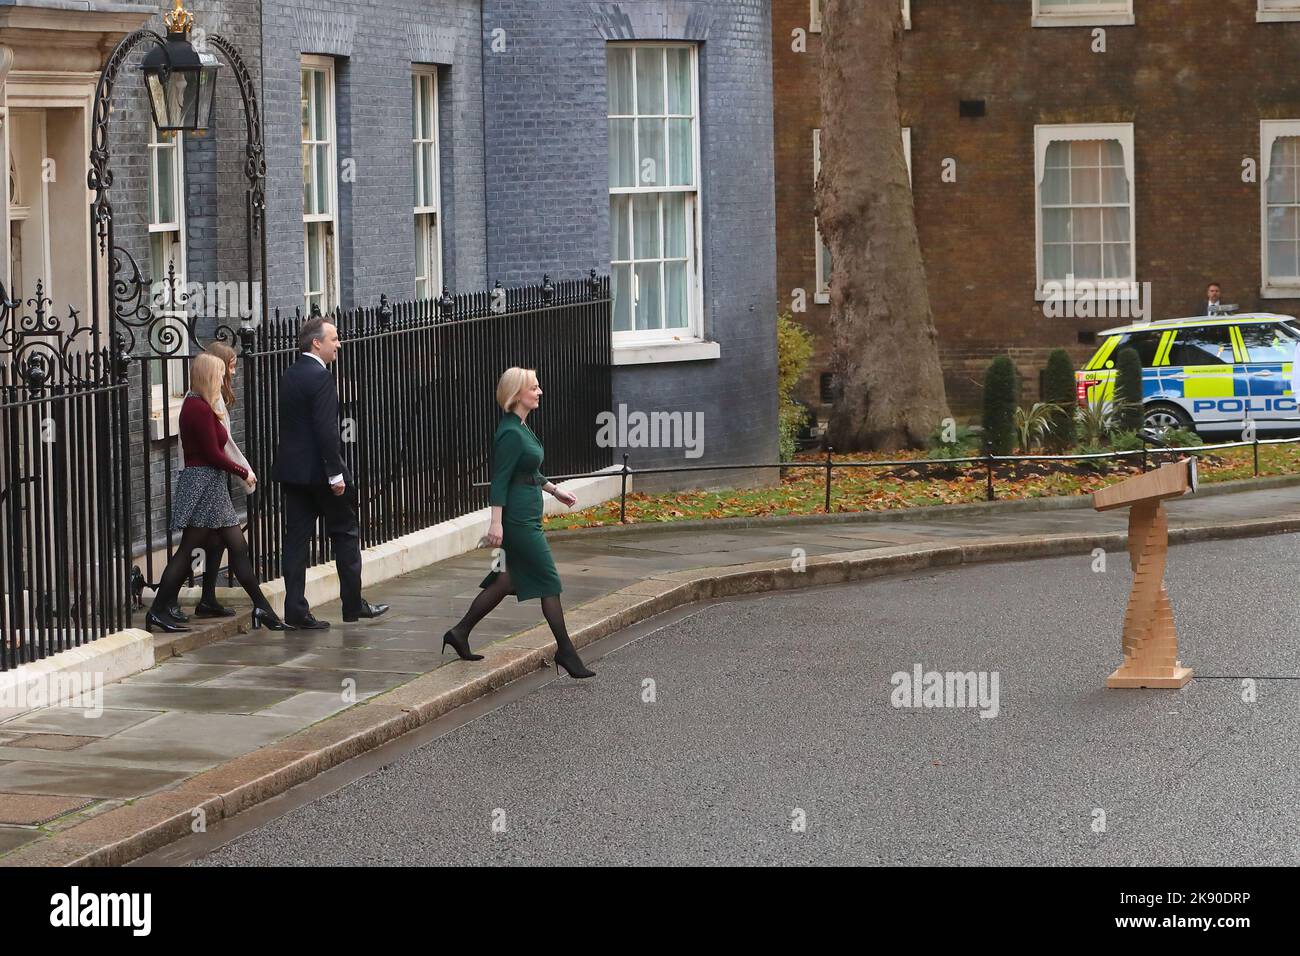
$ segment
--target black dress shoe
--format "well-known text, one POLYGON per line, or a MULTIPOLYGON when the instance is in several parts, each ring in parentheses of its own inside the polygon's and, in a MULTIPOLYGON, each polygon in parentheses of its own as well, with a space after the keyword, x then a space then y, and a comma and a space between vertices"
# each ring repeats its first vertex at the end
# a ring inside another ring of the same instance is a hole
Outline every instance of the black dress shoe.
POLYGON ((237 614, 234 610, 224 607, 215 601, 201 600, 196 606, 194 610, 194 616, 197 618, 224 618, 233 617, 237 614))
POLYGON ((187 623, 190 617, 184 613, 178 604, 174 604, 167 608, 166 614, 179 623, 187 623))
POLYGON ((286 628, 293 630, 312 630, 327 629, 331 626, 329 622, 316 619, 313 615, 309 615, 300 621, 291 621, 287 619, 283 622, 286 628))
POLYGON ((147 630, 151 632, 157 630, 167 633, 189 632, 190 628, 170 619, 170 615, 163 617, 151 610, 147 612, 145 622, 147 630))
POLYGON ((390 605, 386 604, 371 604, 367 602, 363 604, 360 610, 353 612, 343 612, 343 620, 346 622, 354 622, 360 619, 376 618, 384 614, 390 609, 390 605))

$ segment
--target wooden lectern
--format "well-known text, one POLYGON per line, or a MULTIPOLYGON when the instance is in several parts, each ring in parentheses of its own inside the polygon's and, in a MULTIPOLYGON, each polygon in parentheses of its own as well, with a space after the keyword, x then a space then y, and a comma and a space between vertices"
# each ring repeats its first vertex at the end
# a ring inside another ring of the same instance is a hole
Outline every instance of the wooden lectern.
POLYGON ((1107 688, 1181 688, 1191 680, 1193 671, 1177 661, 1177 639, 1170 601, 1163 582, 1168 546, 1167 516, 1162 501, 1196 490, 1196 464, 1194 457, 1166 464, 1157 469, 1094 492, 1094 507, 1099 511, 1130 507, 1128 545, 1134 580, 1125 615, 1123 634, 1123 663, 1107 679, 1107 688))

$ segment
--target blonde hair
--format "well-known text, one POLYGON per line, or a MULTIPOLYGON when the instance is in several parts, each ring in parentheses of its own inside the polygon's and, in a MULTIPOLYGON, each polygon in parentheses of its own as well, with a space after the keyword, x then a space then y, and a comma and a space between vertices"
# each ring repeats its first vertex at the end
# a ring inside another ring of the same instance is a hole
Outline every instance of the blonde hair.
POLYGON ((537 378, 535 370, 513 367, 506 370, 499 380, 496 390, 496 401, 503 411, 508 412, 512 411, 520 393, 526 388, 536 384, 537 378))
POLYGON ((215 355, 205 352, 195 357, 192 364, 191 379, 191 391, 206 400, 215 412, 221 395, 221 388, 226 370, 226 365, 215 355))
POLYGON ((206 352, 217 357, 223 364, 223 374, 221 386, 221 396, 227 408, 233 408, 236 402, 236 396, 232 386, 229 367, 232 360, 236 359, 237 354, 232 347, 222 342, 213 342, 206 347, 206 352))

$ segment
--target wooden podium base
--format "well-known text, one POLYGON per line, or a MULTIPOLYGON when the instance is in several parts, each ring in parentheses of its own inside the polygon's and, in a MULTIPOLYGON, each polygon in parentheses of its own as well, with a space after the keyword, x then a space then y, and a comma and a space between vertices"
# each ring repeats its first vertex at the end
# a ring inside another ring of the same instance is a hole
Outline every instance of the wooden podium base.
POLYGON ((1168 547, 1167 515, 1162 502, 1195 489, 1195 459, 1185 459, 1094 492, 1094 507, 1101 511, 1129 506, 1128 548, 1134 578, 1123 622, 1123 663, 1106 679, 1107 689, 1180 689, 1190 682, 1194 674, 1178 660, 1177 634, 1168 593, 1163 583, 1168 547))
POLYGON ((1172 676, 1154 676, 1144 677, 1125 672, 1126 668, 1122 666, 1114 671, 1107 679, 1106 686, 1112 689, 1120 688, 1127 689, 1143 688, 1166 689, 1179 689, 1191 681, 1193 676, 1192 669, 1180 666, 1175 667, 1172 676))

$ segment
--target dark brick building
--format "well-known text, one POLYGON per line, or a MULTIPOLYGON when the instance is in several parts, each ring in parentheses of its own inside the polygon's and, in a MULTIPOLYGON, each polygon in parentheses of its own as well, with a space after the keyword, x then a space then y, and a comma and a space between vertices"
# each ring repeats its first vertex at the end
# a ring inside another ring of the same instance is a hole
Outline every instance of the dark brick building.
MULTIPOLYGON (((1300 218, 1296 181, 1300 132, 1300 81, 1287 67, 1300 51, 1300 3, 1293 0, 1124 0, 1092 3, 1050 0, 910 0, 904 38, 899 102, 910 143, 915 211, 951 405, 962 416, 978 410, 983 369, 996 353, 1012 354, 1025 382, 1025 400, 1036 397, 1039 373, 1051 348, 1066 347, 1079 360, 1091 352, 1094 332, 1127 321, 1122 312, 1148 310, 1152 319, 1197 313, 1208 280, 1221 282, 1225 301, 1249 309, 1293 314, 1300 309, 1300 218), (1126 290, 1134 282, 1141 299, 1103 318, 1052 317, 1051 284, 1070 275, 1126 290)), ((818 0, 773 0, 778 287, 787 304, 804 289, 808 311, 796 315, 818 334, 819 349, 804 392, 816 399, 829 361, 825 346, 830 306, 817 301, 819 259, 813 210, 815 130, 820 127, 818 0)))
MULTIPOLYGON (((770 6, 763 0, 189 0, 196 49, 218 34, 239 49, 260 107, 267 172, 267 265, 264 288, 245 289, 221 322, 233 328, 261 297, 281 311, 375 305, 384 293, 394 302, 541 282, 610 273, 614 286, 613 410, 703 422, 692 449, 632 446, 632 465, 642 468, 776 460, 777 428, 770 6)), ((167 0, 0 0, 0 155, 8 201, 0 204, 0 282, 9 294, 31 297, 39 280, 58 313, 91 314, 87 173, 93 99, 100 69, 118 41, 142 26, 161 33, 167 0)), ((139 64, 152 45, 146 40, 125 60, 114 91, 110 128, 113 220, 124 273, 161 281, 173 268, 179 293, 200 296, 197 336, 212 337, 222 286, 239 286, 245 277, 245 110, 229 63, 219 73, 212 127, 204 135, 157 135, 139 64)), ((130 393, 133 528, 151 516, 155 542, 165 538, 164 498, 175 463, 177 418, 185 390, 183 332, 161 343, 139 330, 130 393)), ((642 484, 699 485, 771 480, 771 473, 723 471, 650 479, 642 484)), ((236 436, 244 436, 241 404, 232 410, 236 436)), ((169 311, 183 328, 184 303, 169 311)))

